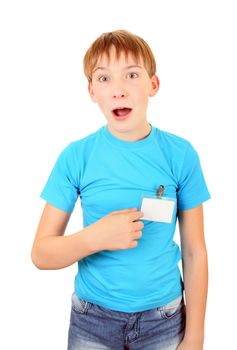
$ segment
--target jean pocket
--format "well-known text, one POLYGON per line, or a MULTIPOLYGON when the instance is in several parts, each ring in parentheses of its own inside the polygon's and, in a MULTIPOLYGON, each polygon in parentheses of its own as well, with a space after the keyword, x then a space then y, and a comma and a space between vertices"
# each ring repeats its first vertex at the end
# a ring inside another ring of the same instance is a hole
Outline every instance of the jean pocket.
POLYGON ((82 314, 86 314, 88 311, 88 310, 92 305, 93 304, 89 302, 78 297, 75 292, 72 295, 71 299, 71 303, 72 309, 74 312, 82 314))
POLYGON ((164 306, 158 308, 158 309, 160 312, 162 318, 165 319, 169 319, 173 317, 177 314, 178 314, 180 310, 181 310, 184 305, 184 303, 183 296, 179 296, 179 297, 169 303, 164 306))

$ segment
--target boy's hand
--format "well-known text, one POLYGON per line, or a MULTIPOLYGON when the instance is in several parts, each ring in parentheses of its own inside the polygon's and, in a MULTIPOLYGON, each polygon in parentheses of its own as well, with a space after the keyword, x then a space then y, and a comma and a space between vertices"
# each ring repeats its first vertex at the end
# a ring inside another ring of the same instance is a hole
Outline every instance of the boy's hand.
POLYGON ((139 211, 135 208, 131 209, 126 209, 122 210, 114 211, 105 216, 90 226, 93 226, 93 231, 91 237, 93 241, 93 245, 96 251, 107 250, 120 250, 124 249, 135 248, 138 244, 136 240, 137 239, 141 238, 142 234, 141 230, 145 225, 140 221, 136 221, 144 215, 141 211, 139 211))

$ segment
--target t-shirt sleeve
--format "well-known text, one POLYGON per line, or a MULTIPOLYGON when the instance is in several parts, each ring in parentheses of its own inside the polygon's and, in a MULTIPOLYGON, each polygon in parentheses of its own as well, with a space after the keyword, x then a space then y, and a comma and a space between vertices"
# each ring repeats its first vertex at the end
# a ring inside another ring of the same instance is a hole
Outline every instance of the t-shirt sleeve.
POLYGON ((211 198, 204 177, 201 166, 199 157, 197 152, 191 144, 189 143, 185 156, 180 176, 177 195, 178 209, 182 210, 186 210, 191 209, 199 205, 205 201, 211 198))
POLYGON ((40 196, 42 198, 55 207, 64 211, 71 213, 73 210, 79 194, 80 193, 79 184, 79 170, 73 152, 72 145, 71 144, 65 148, 58 157, 54 166, 40 196))

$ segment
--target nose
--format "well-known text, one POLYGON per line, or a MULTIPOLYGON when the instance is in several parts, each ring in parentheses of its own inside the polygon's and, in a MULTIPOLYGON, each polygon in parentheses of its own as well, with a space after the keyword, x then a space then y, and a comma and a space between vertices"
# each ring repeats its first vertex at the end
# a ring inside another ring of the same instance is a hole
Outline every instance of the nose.
POLYGON ((114 91, 113 97, 116 98, 122 98, 127 97, 127 93, 123 91, 116 91, 115 93, 114 91))
POLYGON ((113 98, 124 98, 128 96, 128 94, 124 88, 120 82, 120 84, 116 83, 115 85, 114 83, 113 90, 113 98))

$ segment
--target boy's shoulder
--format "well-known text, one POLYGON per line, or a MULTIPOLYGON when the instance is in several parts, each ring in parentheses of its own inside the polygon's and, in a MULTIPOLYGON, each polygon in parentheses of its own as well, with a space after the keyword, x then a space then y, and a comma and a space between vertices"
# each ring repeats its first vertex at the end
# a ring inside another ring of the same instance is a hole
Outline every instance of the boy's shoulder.
POLYGON ((73 161, 78 162, 79 159, 84 159, 85 155, 88 156, 96 143, 96 140, 98 136, 100 129, 97 130, 79 139, 71 141, 65 146, 64 147, 59 155, 59 157, 68 161, 73 161))
POLYGON ((79 139, 74 140, 70 142, 66 148, 68 148, 72 150, 85 149, 83 148, 87 147, 91 145, 94 145, 95 141, 98 137, 99 131, 100 133, 101 128, 100 128, 95 131, 79 139))
POLYGON ((168 131, 157 128, 158 132, 158 141, 160 144, 160 146, 172 148, 172 147, 177 148, 183 149, 187 149, 191 144, 189 140, 179 135, 172 133, 168 131))
POLYGON ((166 160, 174 164, 179 168, 185 162, 190 165, 199 160, 199 156, 197 150, 189 140, 183 137, 173 133, 163 130, 158 129, 158 135, 157 140, 160 148, 166 160))
POLYGON ((80 144, 84 144, 88 143, 93 142, 94 139, 97 138, 99 131, 100 133, 101 128, 100 128, 95 131, 79 139, 72 141, 71 144, 75 146, 80 144))

